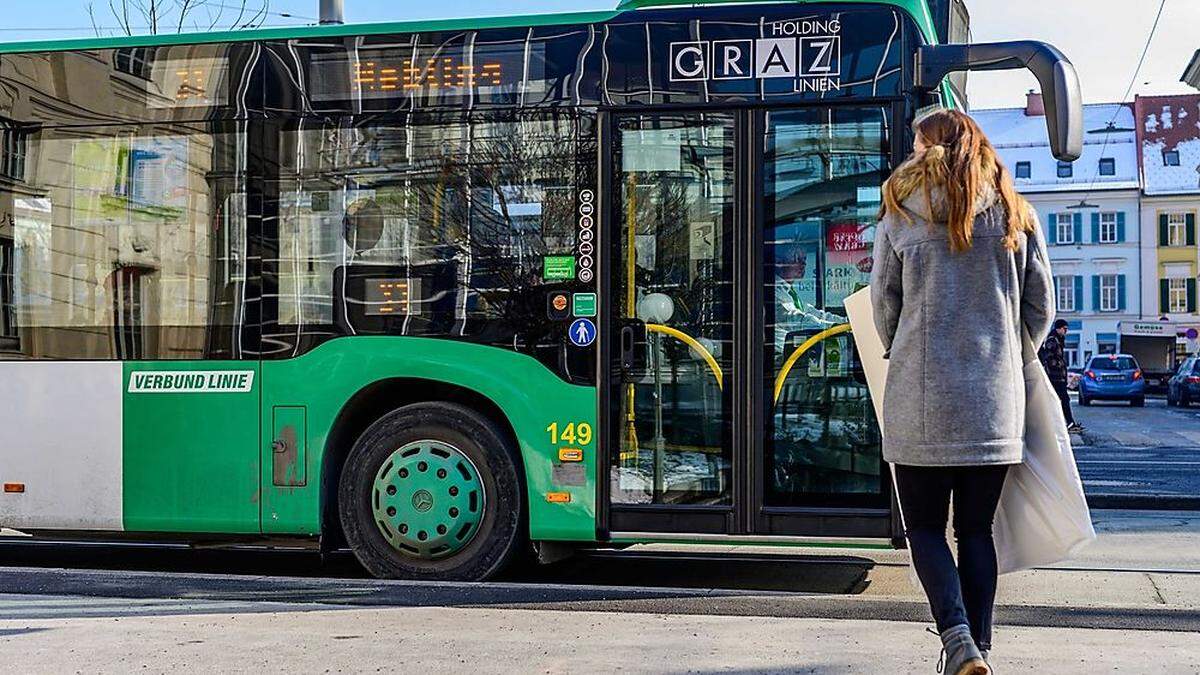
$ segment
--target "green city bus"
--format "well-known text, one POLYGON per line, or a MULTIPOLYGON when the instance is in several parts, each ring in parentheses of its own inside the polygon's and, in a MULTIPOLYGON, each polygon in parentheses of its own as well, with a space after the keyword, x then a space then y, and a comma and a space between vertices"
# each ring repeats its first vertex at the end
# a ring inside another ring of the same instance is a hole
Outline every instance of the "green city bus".
POLYGON ((483 580, 516 561, 643 542, 739 542, 886 546, 899 541, 878 428, 845 318, 843 299, 867 283, 881 182, 912 146, 910 123, 923 108, 963 105, 966 70, 1029 67, 1042 85, 1052 146, 1059 159, 1073 160, 1081 146, 1078 84, 1069 60, 1037 41, 969 45, 963 3, 920 0, 685 4, 672 0, 625 0, 615 11, 352 26, 346 25, 0 45, 0 529, 36 536, 349 548, 375 576, 483 580))

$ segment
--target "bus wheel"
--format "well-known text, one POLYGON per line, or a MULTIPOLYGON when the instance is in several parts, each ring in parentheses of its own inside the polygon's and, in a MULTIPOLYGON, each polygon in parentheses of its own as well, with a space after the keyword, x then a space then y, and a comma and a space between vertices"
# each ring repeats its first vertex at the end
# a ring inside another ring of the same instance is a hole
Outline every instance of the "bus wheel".
POLYGON ((339 511, 345 536, 360 563, 373 575, 384 578, 476 581, 486 579, 501 570, 524 544, 522 499, 514 445, 487 419, 465 406, 447 403, 422 403, 399 408, 379 419, 359 438, 346 460, 339 487, 339 511))

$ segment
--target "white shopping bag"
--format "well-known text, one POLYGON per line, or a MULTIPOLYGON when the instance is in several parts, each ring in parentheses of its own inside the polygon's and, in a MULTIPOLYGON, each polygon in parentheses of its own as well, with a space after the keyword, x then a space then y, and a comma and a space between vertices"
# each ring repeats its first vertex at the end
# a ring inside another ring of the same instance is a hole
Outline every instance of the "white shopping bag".
POLYGON ((1037 349, 1027 333, 1022 335, 1026 402, 1025 456, 1022 464, 1010 469, 1001 497, 994 525, 999 571, 1005 573, 1055 563, 1071 558, 1085 545, 1096 538, 1060 402, 1037 356, 1037 349))
MULTIPOLYGON (((1026 392, 1025 462, 1010 469, 1001 496, 994 527, 999 573, 1007 573, 1067 560, 1096 536, 1058 399, 1037 357, 1036 350, 1028 335, 1023 335, 1023 355, 1026 392)), ((882 409, 888 366, 881 339, 874 324, 869 288, 864 288, 846 298, 845 303, 859 355, 881 427, 883 423, 882 409)))

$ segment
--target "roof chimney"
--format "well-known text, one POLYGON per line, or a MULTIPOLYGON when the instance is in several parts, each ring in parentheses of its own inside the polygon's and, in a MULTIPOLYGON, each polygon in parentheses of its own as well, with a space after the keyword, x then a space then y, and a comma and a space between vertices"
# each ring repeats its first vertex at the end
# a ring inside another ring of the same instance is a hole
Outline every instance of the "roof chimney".
POLYGON ((1045 116, 1045 109, 1042 94, 1033 90, 1027 91, 1027 103, 1025 109, 1025 116, 1045 116))
POLYGON ((344 13, 343 0, 320 0, 319 21, 321 25, 339 25, 344 23, 344 13))

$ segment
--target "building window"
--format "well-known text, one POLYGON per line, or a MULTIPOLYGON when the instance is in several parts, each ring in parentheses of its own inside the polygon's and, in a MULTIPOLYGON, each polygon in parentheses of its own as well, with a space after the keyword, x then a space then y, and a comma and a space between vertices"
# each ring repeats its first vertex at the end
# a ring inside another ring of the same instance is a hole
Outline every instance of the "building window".
POLYGON ((1102 312, 1114 312, 1119 311, 1120 307, 1119 292, 1119 283, 1117 275, 1101 275, 1098 277, 1099 291, 1099 303, 1098 310, 1102 312))
POLYGON ((1167 232, 1166 245, 1173 247, 1187 246, 1187 214, 1183 213, 1169 213, 1167 216, 1167 232))
POLYGON ((1163 151, 1163 162, 1165 166, 1180 166, 1180 158, 1178 150, 1163 151))
POLYGON ((1029 179, 1031 176, 1031 163, 1027 161, 1020 161, 1015 164, 1015 177, 1018 179, 1029 179))
POLYGON ((1099 162, 1099 174, 1102 176, 1115 176, 1115 158, 1102 158, 1099 162))
POLYGON ((1059 276, 1055 278, 1055 282, 1057 301, 1057 310, 1060 312, 1072 312, 1076 311, 1075 295, 1076 290, 1075 279, 1073 276, 1059 276))
POLYGON ((135 267, 122 267, 112 274, 112 288, 114 327, 114 353, 118 359, 133 360, 144 358, 144 334, 143 309, 146 304, 145 300, 143 278, 148 270, 135 267))
POLYGON ((24 179, 28 132, 15 126, 12 122, 5 120, 0 120, 0 176, 19 181, 24 179))
POLYGON ((1059 213, 1055 215, 1056 238, 1055 242, 1059 244, 1071 244, 1075 243, 1073 218, 1071 213, 1059 213))
POLYGON ((1098 243, 1118 243, 1118 218, 1116 212, 1103 212, 1099 214, 1099 220, 1098 243))
POLYGON ((14 339, 18 338, 14 292, 15 290, 14 257, 15 248, 13 238, 0 238, 0 339, 14 339))
POLYGON ((1067 363, 1067 367, 1070 368, 1077 367, 1079 364, 1078 344, 1068 344, 1064 350, 1064 355, 1067 363))
POLYGON ((1171 313, 1186 313, 1188 309, 1187 279, 1179 278, 1168 279, 1168 296, 1167 311, 1171 313))
POLYGON ((1073 164, 1069 162, 1064 162, 1060 161, 1057 165, 1057 176, 1060 178, 1071 178, 1073 175, 1073 164))
POLYGON ((144 79, 149 80, 151 76, 151 67, 150 48, 142 47, 135 48, 124 48, 116 50, 114 58, 114 68, 119 72, 126 73, 144 79))

